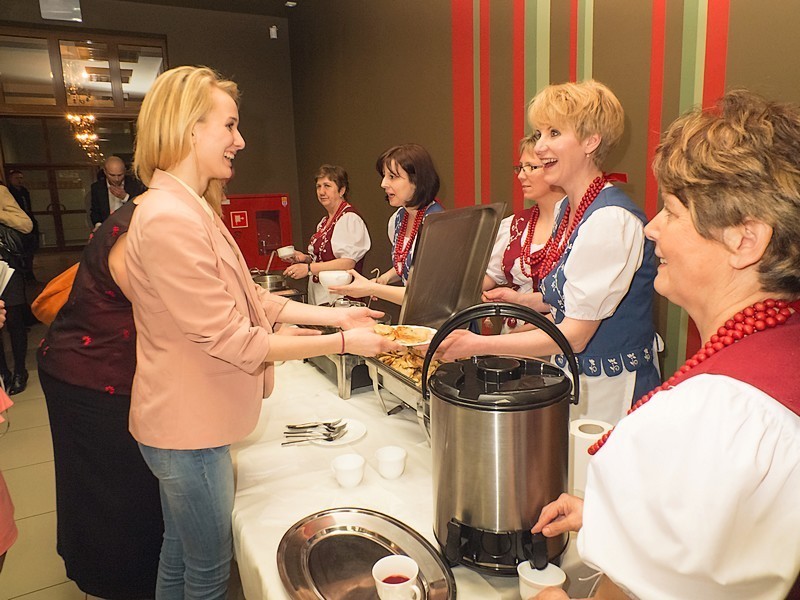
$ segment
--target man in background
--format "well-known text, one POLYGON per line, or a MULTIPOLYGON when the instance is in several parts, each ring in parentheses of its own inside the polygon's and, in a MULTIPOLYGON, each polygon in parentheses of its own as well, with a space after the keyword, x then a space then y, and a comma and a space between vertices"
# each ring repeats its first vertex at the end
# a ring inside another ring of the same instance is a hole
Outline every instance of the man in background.
POLYGON ((90 194, 90 218, 94 232, 106 218, 124 204, 144 192, 146 188, 140 181, 131 176, 126 174, 126 169, 123 160, 116 156, 110 156, 105 160, 103 169, 105 177, 92 184, 90 194))
POLYGON ((22 258, 23 268, 23 274, 26 281, 36 281, 33 269, 33 257, 39 246, 39 228, 38 223, 33 213, 31 198, 29 190, 24 185, 24 177, 22 172, 18 170, 13 170, 9 172, 9 190, 19 206, 31 220, 33 224, 33 230, 28 234, 22 235, 24 253, 22 258))

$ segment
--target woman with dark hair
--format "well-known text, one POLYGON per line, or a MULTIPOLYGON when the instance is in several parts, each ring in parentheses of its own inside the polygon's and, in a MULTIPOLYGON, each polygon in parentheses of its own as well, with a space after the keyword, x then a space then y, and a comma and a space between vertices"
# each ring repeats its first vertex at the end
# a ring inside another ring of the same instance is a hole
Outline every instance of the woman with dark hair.
POLYGON ((425 148, 417 144, 404 144, 387 149, 376 160, 376 170, 382 178, 381 185, 385 193, 385 198, 389 205, 398 209, 388 221, 388 235, 392 245, 392 268, 370 281, 352 270, 354 281, 349 285, 331 288, 331 292, 355 296, 372 296, 398 304, 402 303, 410 267, 413 261, 414 245, 427 215, 445 210, 436 199, 440 183, 432 158, 425 148), (401 282, 402 286, 390 285, 401 282))
POLYGON ((327 270, 345 270, 354 269, 360 273, 363 265, 363 259, 371 246, 370 236, 364 221, 349 202, 349 180, 347 172, 340 166, 324 164, 318 170, 315 176, 316 193, 319 202, 325 209, 327 214, 318 224, 315 232, 311 237, 308 247, 308 254, 298 251, 288 261, 294 263, 284 271, 284 275, 294 279, 309 278, 308 289, 308 302, 316 305, 333 302, 338 296, 329 292, 319 281, 319 272, 327 270))

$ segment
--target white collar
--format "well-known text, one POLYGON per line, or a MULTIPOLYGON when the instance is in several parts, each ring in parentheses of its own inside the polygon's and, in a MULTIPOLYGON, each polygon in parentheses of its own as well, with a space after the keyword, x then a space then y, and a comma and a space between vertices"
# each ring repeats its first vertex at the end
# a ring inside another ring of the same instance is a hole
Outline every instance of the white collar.
POLYGON ((190 195, 198 202, 204 211, 214 221, 214 213, 211 208, 207 201, 202 197, 197 194, 190 186, 181 179, 168 171, 163 171, 168 175, 174 179, 185 188, 190 195))

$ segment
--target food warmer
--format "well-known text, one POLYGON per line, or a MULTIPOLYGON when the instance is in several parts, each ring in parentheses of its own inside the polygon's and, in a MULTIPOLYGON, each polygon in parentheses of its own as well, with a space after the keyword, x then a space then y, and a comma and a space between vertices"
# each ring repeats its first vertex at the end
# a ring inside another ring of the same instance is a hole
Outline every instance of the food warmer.
MULTIPOLYGON (((483 279, 497 232, 505 207, 502 203, 479 205, 432 214, 427 217, 416 244, 414 259, 399 317, 399 324, 422 325, 438 329, 454 313, 480 302, 483 279)), ((429 440, 430 403, 423 401, 420 384, 376 358, 365 358, 366 364, 377 396, 385 410, 388 399, 393 405, 413 409, 429 440), (384 392, 390 392, 394 398, 385 397, 384 392)))

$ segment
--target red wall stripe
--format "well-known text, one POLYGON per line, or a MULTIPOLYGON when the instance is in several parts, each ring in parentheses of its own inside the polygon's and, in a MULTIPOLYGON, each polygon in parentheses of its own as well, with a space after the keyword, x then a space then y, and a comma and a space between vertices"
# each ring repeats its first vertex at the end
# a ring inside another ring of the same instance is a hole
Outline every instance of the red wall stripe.
MULTIPOLYGON (((453 161, 455 173, 473 173, 475 164, 474 105, 473 44, 473 0, 451 0, 452 46, 453 137, 453 161)), ((455 176, 454 181, 454 207, 461 207, 475 205, 475 181, 473 177, 463 177, 455 176)))
POLYGON ((570 42, 569 71, 570 81, 576 82, 577 78, 577 63, 578 41, 578 26, 579 4, 579 0, 571 0, 570 19, 570 42))
MULTIPOLYGON (((525 0, 513 0, 512 31, 512 100, 513 104, 511 112, 512 118, 512 134, 513 138, 512 157, 510 164, 518 162, 518 143, 525 134, 525 108, 527 100, 525 96, 525 50, 524 46, 525 24, 525 0)), ((513 188, 512 198, 514 213, 524 209, 524 202, 521 187, 515 184, 513 188)), ((510 177, 512 172, 510 168, 506 171, 510 177)))
POLYGON ((713 106, 724 93, 725 87, 730 4, 730 0, 708 0, 705 63, 703 93, 703 107, 713 106))
POLYGON ((660 138, 662 116, 666 17, 666 0, 653 0, 652 5, 651 47, 648 122, 645 182, 645 212, 648 219, 652 219, 658 211, 658 188, 651 166, 660 138))
POLYGON ((491 87, 490 32, 490 0, 481 0, 479 10, 480 32, 480 118, 481 140, 480 156, 481 172, 481 203, 490 203, 492 198, 491 191, 491 87))

